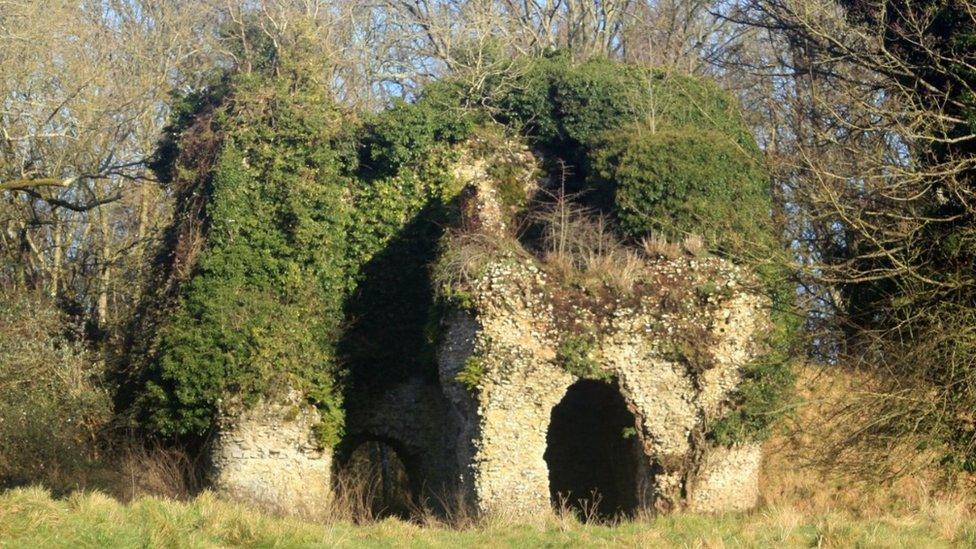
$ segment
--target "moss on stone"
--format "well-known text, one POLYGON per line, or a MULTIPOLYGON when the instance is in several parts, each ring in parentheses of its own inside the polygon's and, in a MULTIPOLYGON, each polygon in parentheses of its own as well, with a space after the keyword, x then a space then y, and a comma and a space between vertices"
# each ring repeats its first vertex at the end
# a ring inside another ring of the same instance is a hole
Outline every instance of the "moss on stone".
POLYGON ((593 356, 596 349, 596 340, 592 335, 580 334, 572 334, 564 337, 558 345, 556 359, 557 363, 568 372, 582 379, 608 380, 610 375, 593 356))

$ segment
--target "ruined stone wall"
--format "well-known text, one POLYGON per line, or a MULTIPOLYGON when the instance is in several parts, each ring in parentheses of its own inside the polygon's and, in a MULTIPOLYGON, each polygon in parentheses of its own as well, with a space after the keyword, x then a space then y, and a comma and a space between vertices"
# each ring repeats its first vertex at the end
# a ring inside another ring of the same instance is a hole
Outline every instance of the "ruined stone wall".
MULTIPOLYGON (((640 282, 629 292, 578 287, 568 283, 510 236, 510 212, 503 209, 483 161, 470 161, 455 173, 468 184, 461 207, 463 227, 489 240, 508 238, 506 250, 494 250, 475 278, 454 289, 467 300, 444 319, 437 359, 439 386, 413 380, 378 394, 359 395, 347 410, 347 435, 337 461, 363 441, 376 440, 392 445, 404 463, 415 495, 430 501, 451 501, 457 490, 480 512, 535 516, 551 509, 550 472, 545 459, 551 415, 580 376, 612 381, 633 417, 633 434, 641 464, 634 480, 641 504, 664 511, 679 508, 707 511, 741 510, 757 504, 760 446, 714 447, 705 439, 706 427, 728 411, 730 396, 741 381, 741 368, 762 351, 756 340, 766 327, 765 299, 751 291, 749 274, 721 259, 707 256, 641 260, 640 282), (596 367, 583 373, 567 367, 564 346, 568 340, 586 338, 585 360, 596 367)), ((276 404, 264 404, 222 418, 214 450, 215 487, 223 494, 276 511, 313 514, 329 501, 333 453, 316 448, 310 436, 318 413, 294 394, 276 404)))
POLYGON ((370 441, 381 441, 393 447, 406 468, 414 497, 434 506, 443 501, 451 501, 457 486, 457 476, 454 446, 460 424, 453 421, 448 404, 440 387, 420 380, 411 380, 379 394, 363 395, 348 406, 346 424, 346 439, 342 446, 343 454, 338 456, 340 468, 345 458, 354 451, 359 444, 370 441))
POLYGON ((544 457, 551 413, 578 377, 568 370, 560 349, 569 338, 585 338, 590 346, 585 360, 597 366, 596 371, 583 374, 613 380, 635 417, 635 430, 647 463, 638 489, 660 510, 689 506, 698 509, 746 508, 755 504, 757 496, 755 458, 759 447, 728 449, 712 448, 704 441, 705 426, 722 416, 741 377, 741 368, 760 352, 755 337, 766 328, 765 300, 748 289, 749 275, 736 266, 714 257, 687 257, 644 261, 639 285, 630 293, 577 288, 552 274, 545 263, 512 239, 490 178, 481 164, 473 163, 460 173, 469 181, 462 208, 465 229, 487 241, 507 242, 508 251, 496 251, 477 277, 453 289, 466 297, 466 307, 449 318, 438 357, 441 383, 453 409, 454 421, 460 426, 455 444, 459 477, 471 501, 482 513, 498 509, 531 514, 550 506, 549 473, 544 457))
POLYGON ((319 448, 314 439, 313 429, 320 421, 320 413, 296 392, 291 392, 278 399, 263 400, 249 407, 232 404, 226 405, 218 423, 218 431, 211 448, 212 469, 211 478, 214 490, 223 497, 253 505, 269 512, 314 517, 320 517, 326 513, 332 497, 332 451, 319 448))
POLYGON ((546 448, 546 435, 552 408, 559 403, 574 377, 553 365, 554 350, 544 342, 543 332, 536 331, 535 319, 527 314, 508 316, 499 324, 481 324, 471 316, 459 314, 450 323, 440 355, 442 383, 455 408, 456 418, 463 426, 457 439, 457 466, 469 499, 480 512, 516 510, 527 515, 550 509, 548 470, 542 456, 546 448), (453 380, 475 352, 482 356, 490 356, 491 364, 475 395, 453 380))
POLYGON ((712 447, 705 454, 693 488, 689 493, 690 497, 688 508, 693 511, 706 513, 748 510, 756 506, 759 498, 759 474, 762 458, 762 447, 758 442, 730 447, 712 447))
MULTIPOLYGON (((483 512, 499 507, 529 513, 549 507, 548 468, 543 458, 551 412, 578 378, 561 367, 556 356, 566 328, 559 314, 571 314, 574 320, 600 326, 591 359, 615 380, 637 419, 646 458, 657 470, 652 491, 663 509, 681 505, 680 494, 689 474, 686 464, 694 457, 693 435, 705 421, 719 416, 721 405, 738 383, 739 369, 751 356, 752 337, 759 324, 759 299, 734 286, 734 268, 717 260, 688 259, 659 265, 664 274, 710 277, 726 268, 728 297, 717 303, 705 322, 712 337, 713 366, 697 378, 689 373, 688 365, 668 356, 667 339, 655 334, 663 329, 653 300, 633 306, 594 311, 581 304, 571 312, 555 310, 546 274, 527 261, 503 261, 489 268, 479 288, 475 288, 478 309, 452 317, 439 356, 442 382, 463 427, 458 442, 458 465, 475 506, 483 512), (474 356, 485 372, 473 391, 455 381, 474 356)), ((700 483, 710 494, 690 499, 703 508, 711 501, 717 509, 732 498, 718 493, 725 487, 740 490, 733 482, 715 480, 716 457, 703 469, 707 478, 700 483)), ((745 490, 734 506, 747 507, 755 503, 755 491, 745 490)), ((755 476, 755 470, 739 466, 731 476, 741 474, 755 476)), ((752 478, 743 480, 744 486, 754 482, 752 478)))

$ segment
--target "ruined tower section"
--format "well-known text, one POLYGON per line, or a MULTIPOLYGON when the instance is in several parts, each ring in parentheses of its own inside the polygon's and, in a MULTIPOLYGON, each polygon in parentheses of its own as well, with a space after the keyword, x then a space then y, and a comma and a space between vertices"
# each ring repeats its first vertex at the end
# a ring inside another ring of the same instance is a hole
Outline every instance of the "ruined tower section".
POLYGON ((708 426, 728 412, 744 366, 763 351, 757 340, 767 326, 766 304, 748 273, 725 260, 700 254, 666 258, 634 253, 629 265, 635 282, 627 289, 576 284, 555 263, 509 236, 489 181, 476 178, 463 206, 468 231, 451 245, 478 247, 458 254, 479 263, 446 291, 457 306, 447 319, 438 356, 439 375, 457 425, 456 456, 462 491, 481 513, 499 511, 529 515, 561 505, 574 505, 588 498, 606 514, 651 507, 661 510, 725 511, 752 508, 758 500, 759 445, 718 446, 709 441, 708 426))
POLYGON ((314 431, 321 421, 320 413, 295 390, 274 399, 264 399, 246 407, 240 402, 224 402, 211 450, 211 478, 214 490, 225 497, 277 513, 319 517, 325 513, 332 499, 332 450, 323 447, 315 440, 314 431))

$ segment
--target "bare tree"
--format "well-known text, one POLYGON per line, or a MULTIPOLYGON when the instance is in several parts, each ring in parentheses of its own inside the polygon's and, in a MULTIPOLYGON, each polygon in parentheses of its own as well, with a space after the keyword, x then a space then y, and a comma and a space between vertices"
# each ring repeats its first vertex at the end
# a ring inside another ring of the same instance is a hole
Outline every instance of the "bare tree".
POLYGON ((100 324, 106 323, 116 283, 111 271, 121 252, 143 251, 150 226, 163 211, 149 200, 158 196, 145 165, 166 118, 170 91, 180 85, 192 85, 199 53, 200 24, 187 17, 186 2, 155 3, 119 0, 107 2, 0 2, 0 63, 3 67, 2 92, 4 100, 0 107, 0 214, 5 272, 18 284, 45 288, 50 294, 68 297, 93 296, 86 306, 93 306, 100 324), (130 221, 128 203, 142 204, 139 214, 130 221), (135 223, 132 233, 122 229, 135 223))
POLYGON ((731 21, 759 34, 764 40, 742 42, 723 59, 725 70, 735 74, 777 176, 779 197, 789 212, 788 230, 803 263, 805 292, 814 316, 832 330, 813 336, 823 358, 875 373, 876 384, 851 397, 850 405, 835 422, 846 433, 833 457, 877 465, 878 460, 864 460, 863 450, 891 451, 906 440, 941 449, 924 455, 969 461, 976 449, 976 426, 970 411, 976 403, 973 324, 976 283, 969 244, 974 238, 973 180, 974 136, 964 113, 971 109, 973 51, 950 36, 976 26, 976 5, 967 0, 929 2, 752 0, 727 13, 731 21))

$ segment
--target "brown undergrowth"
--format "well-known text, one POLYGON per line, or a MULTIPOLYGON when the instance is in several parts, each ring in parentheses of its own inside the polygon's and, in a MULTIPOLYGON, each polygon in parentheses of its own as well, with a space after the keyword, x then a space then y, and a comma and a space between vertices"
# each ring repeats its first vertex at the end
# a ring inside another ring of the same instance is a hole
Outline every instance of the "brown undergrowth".
POLYGON ((891 446, 886 456, 873 452, 864 452, 858 460, 857 448, 850 445, 851 435, 871 421, 871 417, 857 417, 849 413, 853 401, 869 391, 875 381, 868 374, 832 367, 805 365, 798 370, 797 406, 794 414, 780 428, 779 433, 766 443, 761 482, 763 507, 775 509, 788 508, 798 513, 814 515, 840 511, 863 517, 879 517, 892 514, 936 513, 945 520, 964 522, 973 518, 975 484, 972 475, 951 471, 939 463, 937 450, 921 448, 917 441, 905 440, 900 444, 891 446))

